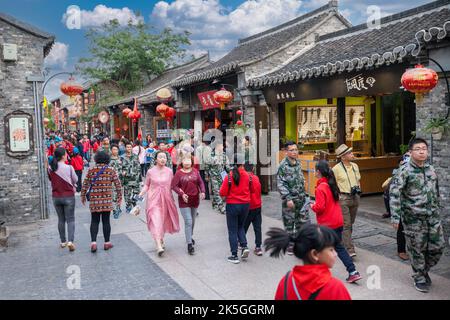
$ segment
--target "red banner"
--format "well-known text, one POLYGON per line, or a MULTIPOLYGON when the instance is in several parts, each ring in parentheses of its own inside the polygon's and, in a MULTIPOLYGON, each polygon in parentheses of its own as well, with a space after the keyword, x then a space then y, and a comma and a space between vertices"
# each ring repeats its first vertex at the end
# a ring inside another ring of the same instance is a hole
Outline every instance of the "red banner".
POLYGON ((198 97, 201 104, 203 108, 203 110, 218 108, 220 108, 220 104, 219 103, 215 101, 214 97, 213 97, 217 90, 213 90, 213 91, 198 93, 198 97))

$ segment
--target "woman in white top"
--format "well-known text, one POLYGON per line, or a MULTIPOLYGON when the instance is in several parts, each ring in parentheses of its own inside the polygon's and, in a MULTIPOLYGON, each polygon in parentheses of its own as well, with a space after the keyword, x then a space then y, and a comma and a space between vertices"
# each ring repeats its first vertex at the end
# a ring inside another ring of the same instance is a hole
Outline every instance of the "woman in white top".
POLYGON ((138 156, 139 161, 141 169, 141 176, 144 177, 145 177, 145 148, 142 147, 141 144, 140 140, 136 140, 135 142, 135 146, 132 150, 133 153, 138 156))

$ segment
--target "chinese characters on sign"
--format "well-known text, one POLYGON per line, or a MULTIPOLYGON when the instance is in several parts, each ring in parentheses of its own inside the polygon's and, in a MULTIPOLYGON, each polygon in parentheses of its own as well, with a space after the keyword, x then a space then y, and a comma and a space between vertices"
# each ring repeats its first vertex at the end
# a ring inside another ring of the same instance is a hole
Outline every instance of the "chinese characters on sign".
POLYGON ((12 152, 26 152, 30 150, 30 146, 29 127, 28 118, 22 118, 17 117, 17 118, 9 118, 10 138, 10 148, 12 152))
POLYGON ((218 92, 216 91, 218 90, 214 90, 212 91, 198 93, 198 97, 201 104, 204 110, 216 108, 220 108, 220 104, 214 99, 214 93, 218 92))
POLYGON ((277 94, 277 100, 281 100, 295 98, 295 93, 293 92, 290 93, 288 92, 285 93, 277 94))
POLYGON ((368 90, 368 89, 373 87, 376 81, 376 79, 372 77, 369 77, 365 78, 360 74, 352 78, 348 79, 345 80, 347 88, 348 93, 352 90, 356 90, 360 91, 364 89, 364 90, 368 90))

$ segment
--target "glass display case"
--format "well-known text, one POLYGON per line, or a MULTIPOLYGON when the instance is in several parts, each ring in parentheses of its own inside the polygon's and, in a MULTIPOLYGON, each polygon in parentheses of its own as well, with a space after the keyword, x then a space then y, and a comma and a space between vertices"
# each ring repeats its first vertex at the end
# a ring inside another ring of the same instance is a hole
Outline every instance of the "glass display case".
POLYGON ((305 107, 297 107, 297 142, 306 145, 332 143, 336 142, 337 124, 337 108, 334 106, 310 106, 305 107))

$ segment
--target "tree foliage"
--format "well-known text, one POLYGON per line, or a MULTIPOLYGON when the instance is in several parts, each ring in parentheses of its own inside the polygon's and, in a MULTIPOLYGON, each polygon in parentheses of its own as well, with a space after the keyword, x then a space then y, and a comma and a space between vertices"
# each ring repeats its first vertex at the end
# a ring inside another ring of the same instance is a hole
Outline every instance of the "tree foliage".
POLYGON ((159 75, 168 67, 174 64, 175 60, 184 58, 185 51, 183 47, 190 44, 188 31, 176 35, 172 30, 167 28, 158 32, 152 27, 141 21, 135 25, 129 22, 127 26, 121 26, 117 20, 112 20, 98 28, 90 28, 85 35, 89 42, 90 57, 80 59, 77 69, 87 77, 101 81, 111 81, 121 88, 123 94, 141 88, 147 80, 159 75))

